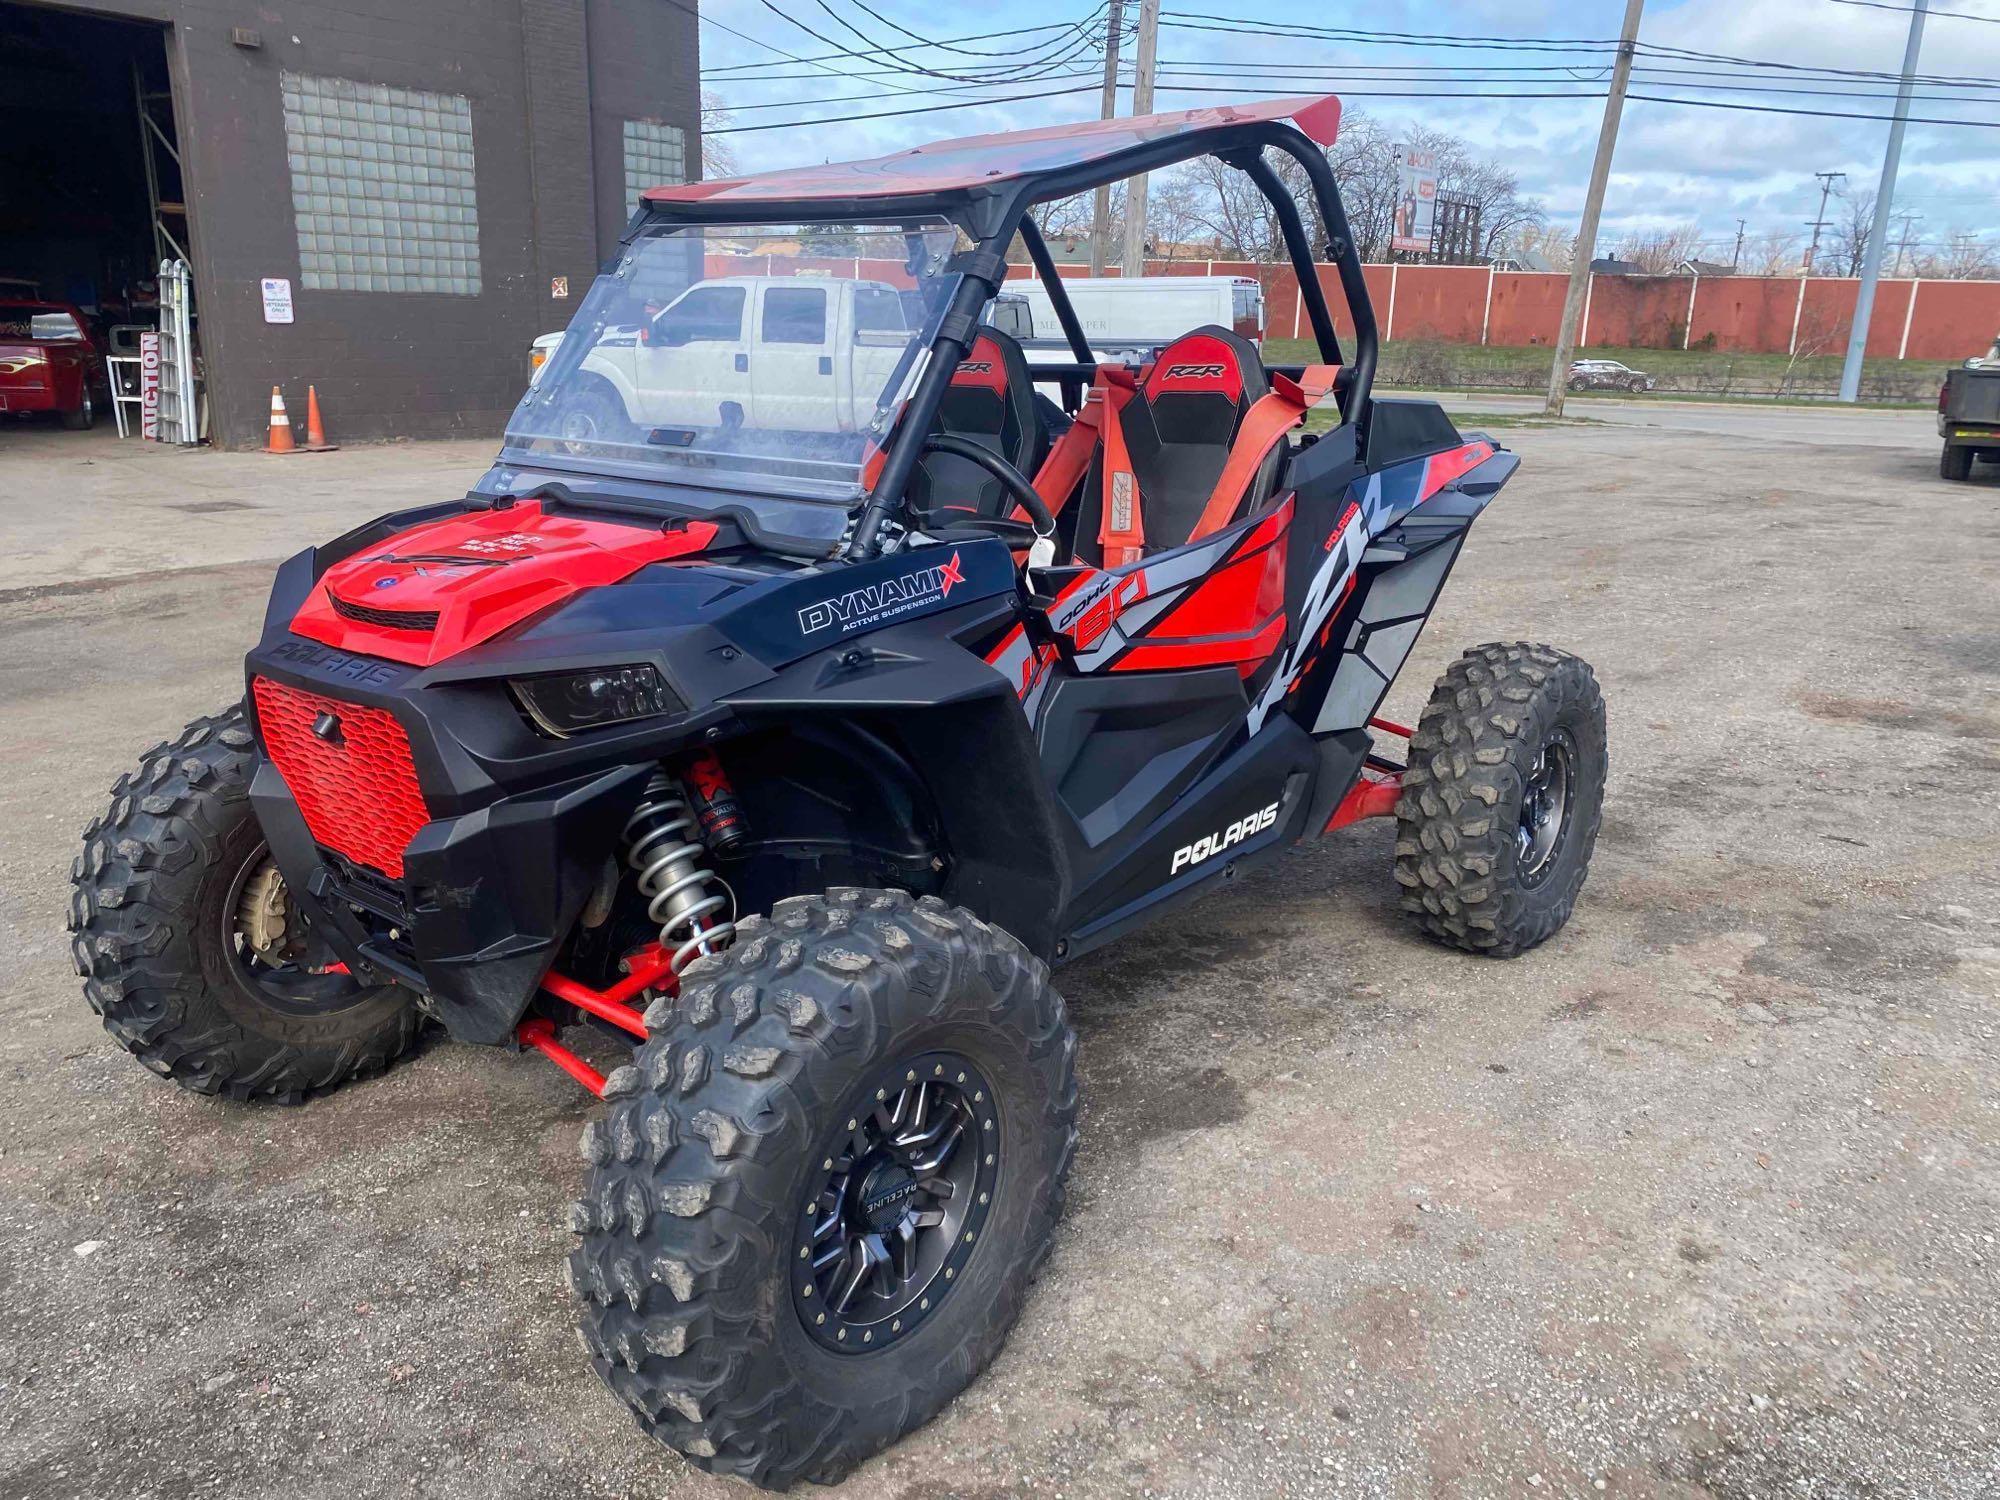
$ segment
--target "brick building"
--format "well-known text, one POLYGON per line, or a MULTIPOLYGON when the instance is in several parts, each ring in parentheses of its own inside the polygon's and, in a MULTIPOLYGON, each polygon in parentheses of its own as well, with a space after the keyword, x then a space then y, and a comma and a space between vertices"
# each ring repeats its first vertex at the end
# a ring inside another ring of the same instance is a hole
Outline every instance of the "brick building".
POLYGON ((206 378, 211 436, 226 447, 261 443, 273 383, 297 406, 313 381, 338 439, 497 434, 523 387, 530 340, 563 325, 627 220, 638 189, 698 170, 699 66, 695 5, 664 0, 66 0, 65 9, 0 0, 0 130, 15 148, 0 158, 0 294, 74 302, 102 324, 145 324, 158 259, 184 253, 192 269, 197 339, 206 378), (292 322, 267 317, 266 279, 289 283, 292 322))

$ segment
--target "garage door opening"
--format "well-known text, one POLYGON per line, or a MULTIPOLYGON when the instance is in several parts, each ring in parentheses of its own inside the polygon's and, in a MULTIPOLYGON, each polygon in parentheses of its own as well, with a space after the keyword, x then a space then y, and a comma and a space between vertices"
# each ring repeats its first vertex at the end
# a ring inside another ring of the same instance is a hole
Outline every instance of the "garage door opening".
POLYGON ((0 434, 27 422, 51 428, 139 426, 137 405, 113 413, 114 384, 136 396, 141 383, 140 335, 161 328, 161 261, 187 261, 193 246, 176 138, 164 27, 0 1, 0 414, 0 434))

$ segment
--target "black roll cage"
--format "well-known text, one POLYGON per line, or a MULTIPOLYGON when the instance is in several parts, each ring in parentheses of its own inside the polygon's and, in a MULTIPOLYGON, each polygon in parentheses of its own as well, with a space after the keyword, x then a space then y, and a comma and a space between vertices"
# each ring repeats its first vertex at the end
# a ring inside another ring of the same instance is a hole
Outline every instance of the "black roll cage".
POLYGON ((629 235, 644 226, 743 222, 749 212, 760 222, 828 223, 924 216, 942 217, 966 233, 977 247, 954 260, 961 277, 930 347, 930 356, 843 553, 854 561, 876 555, 882 528, 915 471, 940 404, 957 366, 975 340, 984 309, 1006 282, 1005 251, 1019 233, 1076 361, 1074 366, 1037 365, 1038 376, 1079 388, 1096 370, 1087 339, 1030 211, 1034 206, 1208 155, 1244 172, 1273 207, 1322 361, 1341 365, 1341 349, 1319 277, 1309 233, 1295 200, 1263 152, 1271 147, 1297 161, 1315 192, 1327 244, 1354 327, 1355 353, 1337 392, 1343 422, 1354 426, 1358 448, 1365 454, 1372 382, 1378 354, 1378 335, 1366 284, 1334 176, 1323 150, 1294 124, 1266 119, 1219 126, 1145 142, 1074 166, 1012 178, 989 186, 910 193, 758 200, 752 204, 736 198, 646 203, 634 218, 629 235))

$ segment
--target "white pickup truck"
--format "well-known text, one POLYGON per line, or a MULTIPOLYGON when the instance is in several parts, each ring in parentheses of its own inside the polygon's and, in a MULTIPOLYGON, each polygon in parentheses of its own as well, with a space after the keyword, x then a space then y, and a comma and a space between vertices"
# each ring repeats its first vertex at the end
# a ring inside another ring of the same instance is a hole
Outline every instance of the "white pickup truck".
POLYGON ((737 276, 703 280, 687 288, 640 329, 610 330, 583 359, 580 370, 598 376, 616 392, 630 421, 638 427, 727 427, 819 433, 851 432, 867 426, 911 338, 905 296, 889 283, 803 276, 737 276))

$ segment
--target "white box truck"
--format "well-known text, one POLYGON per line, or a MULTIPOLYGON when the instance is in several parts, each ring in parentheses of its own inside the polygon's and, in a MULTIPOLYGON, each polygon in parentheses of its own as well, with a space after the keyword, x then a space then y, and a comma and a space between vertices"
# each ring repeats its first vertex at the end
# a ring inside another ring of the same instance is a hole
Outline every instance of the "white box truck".
MULTIPOLYGON (((1156 347, 1204 324, 1225 327, 1261 346, 1265 330, 1265 304, 1261 285, 1255 278, 1222 276, 1157 276, 1133 278, 1065 278, 1062 284, 1093 350, 1110 359, 1130 350, 1156 347)), ((1009 281, 1005 294, 1023 298, 1032 320, 1034 341, 1037 347, 1061 340, 1061 328, 1047 293, 1036 279, 1009 281)))

